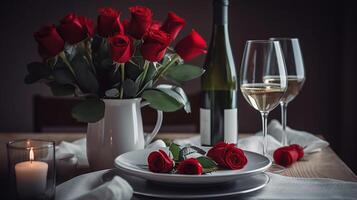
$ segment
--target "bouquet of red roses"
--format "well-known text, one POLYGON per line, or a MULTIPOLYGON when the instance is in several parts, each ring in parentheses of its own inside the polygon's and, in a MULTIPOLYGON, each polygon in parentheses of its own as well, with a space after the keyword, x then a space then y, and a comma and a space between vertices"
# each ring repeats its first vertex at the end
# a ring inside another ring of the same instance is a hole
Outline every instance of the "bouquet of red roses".
POLYGON ((183 61, 188 61, 199 55, 206 53, 206 41, 194 30, 181 40, 172 48, 170 47, 185 24, 185 20, 173 12, 169 12, 167 18, 162 24, 152 19, 153 15, 152 11, 148 8, 140 6, 130 7, 131 16, 130 20, 120 20, 120 12, 112 8, 100 8, 95 29, 93 21, 86 17, 71 13, 64 17, 57 26, 53 25, 43 27, 33 35, 38 44, 38 51, 43 60, 42 62, 33 62, 28 64, 28 74, 25 79, 26 84, 30 84, 41 81, 48 85, 55 96, 66 96, 70 95, 82 98, 84 100, 72 109, 72 116, 83 122, 94 122, 100 120, 104 115, 104 103, 101 99, 106 98, 117 99, 141 97, 148 101, 153 108, 169 112, 183 108, 190 113, 190 105, 184 92, 180 85, 184 82, 203 75, 204 69, 195 66, 183 64, 183 61), (163 78, 171 83, 157 85, 158 80, 163 78))

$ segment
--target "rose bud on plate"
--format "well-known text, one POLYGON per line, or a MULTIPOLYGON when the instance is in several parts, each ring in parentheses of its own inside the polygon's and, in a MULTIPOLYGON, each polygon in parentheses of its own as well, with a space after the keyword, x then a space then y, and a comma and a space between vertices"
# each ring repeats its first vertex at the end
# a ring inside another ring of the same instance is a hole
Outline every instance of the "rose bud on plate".
POLYGON ((171 171, 173 169, 174 165, 174 161, 168 156, 166 152, 162 150, 157 150, 159 151, 154 151, 149 154, 147 162, 148 162, 149 169, 151 172, 162 173, 167 173, 171 171))
POLYGON ((219 142, 208 151, 207 156, 211 158, 216 162, 217 162, 219 166, 226 168, 232 169, 234 170, 241 169, 246 165, 248 161, 244 153, 244 151, 236 147, 235 144, 228 144, 224 142, 219 142))
POLYGON ((183 174, 200 175, 201 175, 203 171, 203 167, 202 166, 198 160, 194 158, 190 158, 180 162, 177 168, 178 173, 183 174))
POLYGON ((295 145, 286 146, 279 148, 274 152, 273 156, 275 163, 276 163, 285 167, 287 167, 291 165, 299 159, 303 157, 304 156, 304 152, 302 147, 300 145, 294 144, 295 145))

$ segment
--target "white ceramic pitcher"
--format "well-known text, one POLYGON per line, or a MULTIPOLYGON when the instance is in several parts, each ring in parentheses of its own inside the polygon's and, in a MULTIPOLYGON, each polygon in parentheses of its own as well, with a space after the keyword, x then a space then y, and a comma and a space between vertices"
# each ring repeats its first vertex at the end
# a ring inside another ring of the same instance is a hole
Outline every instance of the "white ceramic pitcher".
POLYGON ((105 106, 105 114, 103 119, 95 123, 88 123, 87 134, 87 155, 90 166, 92 169, 96 170, 108 168, 112 168, 116 157, 121 154, 129 151, 146 148, 144 147, 151 142, 158 132, 162 123, 163 115, 162 111, 157 111, 157 121, 154 130, 149 134, 143 133, 143 125, 141 113, 141 108, 149 104, 145 102, 141 102, 141 98, 137 98, 133 99, 103 99, 105 106))

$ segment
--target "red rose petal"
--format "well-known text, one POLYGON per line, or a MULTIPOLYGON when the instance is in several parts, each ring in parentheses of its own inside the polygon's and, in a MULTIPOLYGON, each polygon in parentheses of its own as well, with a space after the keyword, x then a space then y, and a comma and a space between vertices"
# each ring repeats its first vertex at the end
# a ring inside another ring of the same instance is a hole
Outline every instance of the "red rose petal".
POLYGON ((203 171, 202 165, 201 165, 197 159, 193 158, 189 158, 181 162, 180 163, 177 169, 179 174, 184 174, 201 175, 203 171))

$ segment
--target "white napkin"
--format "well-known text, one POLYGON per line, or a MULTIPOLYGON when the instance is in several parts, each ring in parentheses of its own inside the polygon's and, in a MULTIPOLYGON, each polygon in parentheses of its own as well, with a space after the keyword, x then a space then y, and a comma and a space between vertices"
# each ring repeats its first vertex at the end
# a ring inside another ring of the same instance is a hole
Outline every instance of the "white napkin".
POLYGON ((58 176, 65 180, 69 179, 76 175, 76 174, 80 169, 84 169, 89 167, 89 165, 86 154, 86 139, 82 138, 71 143, 71 142, 62 141, 57 147, 56 145, 56 172, 58 176))
MULTIPOLYGON (((100 178, 103 173, 97 172, 82 175, 74 178, 57 186, 56 193, 56 200, 87 200, 85 199, 94 200, 121 200, 130 199, 133 193, 133 190, 129 184, 123 179, 117 176, 112 180, 103 184, 100 182, 100 178)), ((76 175, 76 172, 80 169, 85 168, 89 166, 86 154, 86 138, 82 138, 71 143, 63 141, 56 148, 56 160, 57 168, 56 166, 57 174, 62 178, 71 178, 76 175)), ((165 143, 161 140, 157 140, 147 146, 149 148, 166 147, 165 143)))
POLYGON ((102 170, 78 176, 57 186, 56 189, 56 200, 129 200, 133 195, 133 190, 127 181, 118 176, 116 176, 110 181, 103 183, 102 176, 107 170, 102 170))
POLYGON ((330 200, 337 199, 342 200, 353 199, 357 199, 357 183, 355 182, 339 181, 339 180, 323 178, 302 178, 288 177, 276 174, 267 173, 270 178, 270 182, 262 189, 256 192, 250 193, 246 195, 240 196, 244 199, 260 200, 261 199, 279 200, 286 199, 295 200, 306 199, 321 200, 330 199, 330 200))
MULTIPOLYGON (((323 148, 328 147, 329 143, 317 137, 310 133, 303 131, 295 130, 287 127, 286 131, 289 144, 298 144, 304 147, 304 153, 311 153, 319 151, 323 148)), ((283 133, 281 124, 276 120, 272 120, 268 126, 268 137, 267 135, 268 143, 268 153, 271 154, 278 148, 282 146, 281 142, 282 133, 283 133)), ((251 151, 259 153, 262 153, 262 147, 263 141, 262 132, 259 132, 254 135, 246 138, 239 138, 237 146, 245 150, 251 151)), ((186 139, 178 139, 173 141, 180 145, 184 145, 188 144, 195 145, 200 145, 200 136, 196 136, 186 139)))

